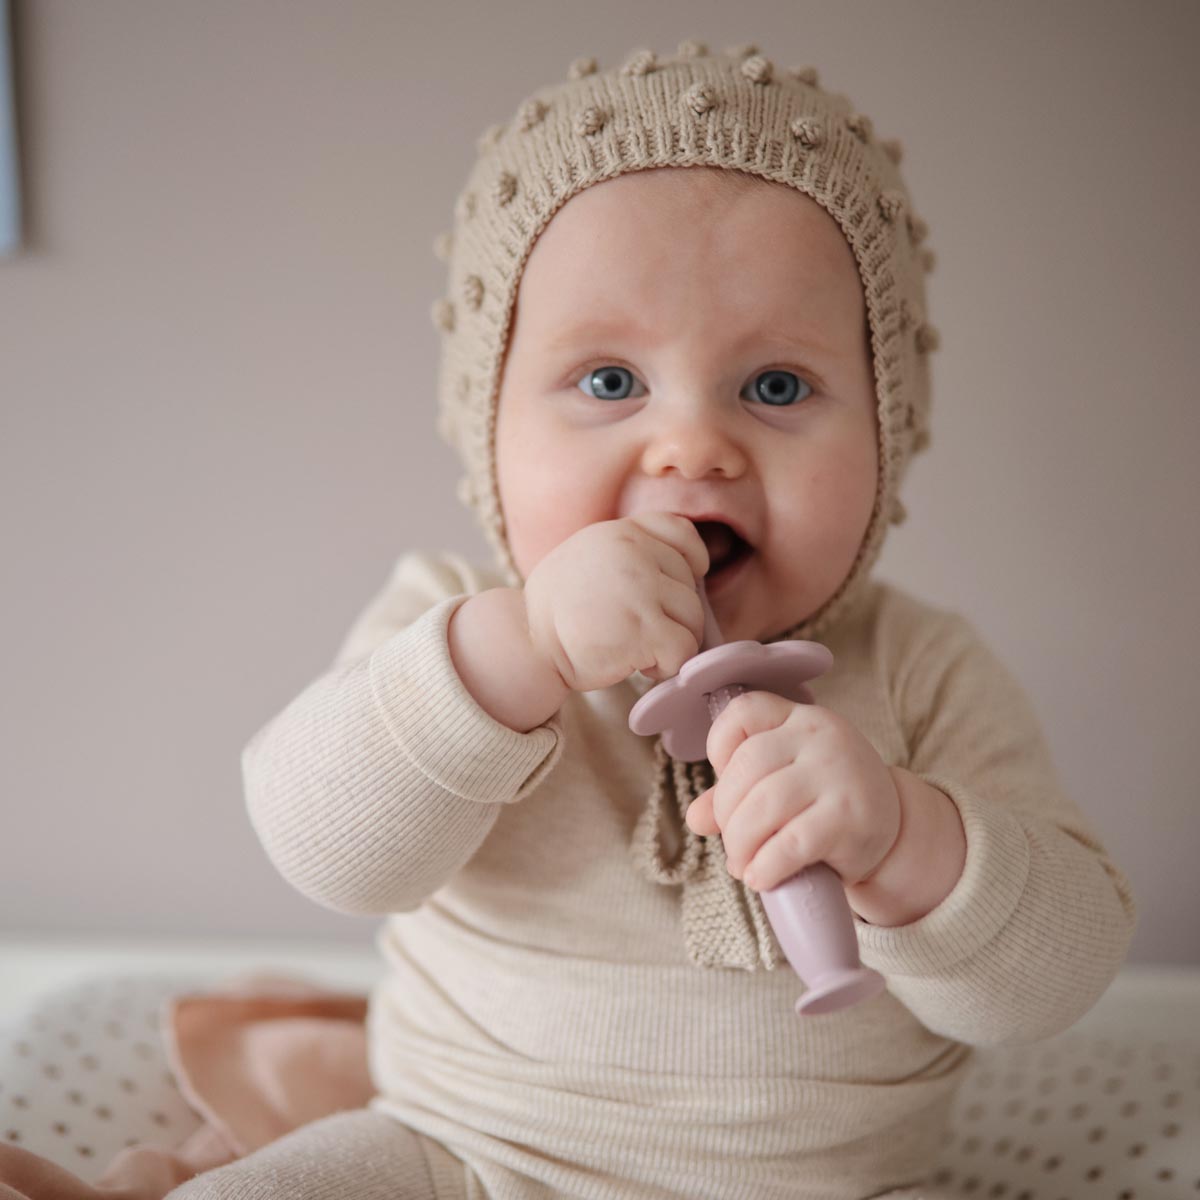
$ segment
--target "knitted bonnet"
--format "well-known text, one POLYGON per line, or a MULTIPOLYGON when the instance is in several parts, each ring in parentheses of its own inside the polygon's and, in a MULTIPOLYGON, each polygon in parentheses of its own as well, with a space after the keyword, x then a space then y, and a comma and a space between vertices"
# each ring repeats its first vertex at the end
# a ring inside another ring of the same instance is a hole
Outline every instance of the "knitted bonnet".
MULTIPOLYGON (((456 202, 454 228, 437 238, 433 249, 448 266, 447 292, 431 308, 441 339, 438 430, 466 466, 457 494, 476 513, 509 586, 524 585, 507 543, 495 467, 495 432, 502 367, 520 276, 536 239, 561 205, 591 184, 655 166, 729 168, 790 186, 812 198, 835 219, 851 247, 861 278, 869 325, 878 414, 879 470, 875 507, 857 557, 841 587, 821 608, 779 638, 818 639, 860 595, 889 525, 906 516, 898 493, 911 455, 927 446, 930 393, 927 354, 938 347, 938 333, 926 319, 924 275, 933 268, 933 252, 921 246, 928 232, 899 173, 900 142, 875 138, 871 120, 841 95, 822 90, 813 67, 781 70, 750 44, 713 55, 702 42, 688 40, 668 59, 639 48, 618 68, 600 71, 594 58, 575 59, 564 82, 536 90, 508 121, 491 126, 478 141, 479 155, 456 202)), ((711 764, 672 760, 658 738, 647 803, 630 842, 633 861, 646 879, 681 888, 682 930, 689 959, 698 966, 770 970, 784 961, 757 894, 729 875, 720 838, 694 835, 682 818, 693 798, 714 782, 711 764)))

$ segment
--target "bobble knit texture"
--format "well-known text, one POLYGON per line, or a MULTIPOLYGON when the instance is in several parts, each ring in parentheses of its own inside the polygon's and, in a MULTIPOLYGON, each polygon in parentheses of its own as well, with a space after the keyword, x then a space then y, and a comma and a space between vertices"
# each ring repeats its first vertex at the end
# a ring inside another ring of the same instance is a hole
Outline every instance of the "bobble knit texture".
MULTIPOLYGON (((520 278, 536 239, 558 209, 587 186, 631 172, 658 167, 710 166, 740 171, 795 188, 817 202, 836 220, 853 251, 862 284, 871 335, 879 432, 879 477, 874 511, 855 562, 841 587, 820 610, 784 634, 784 638, 818 638, 852 607, 880 551, 888 526, 906 517, 899 491, 911 456, 929 444, 930 383, 927 356, 940 342, 926 315, 924 275, 933 267, 932 251, 922 245, 928 234, 899 173, 901 144, 876 138, 872 121, 842 96, 824 91, 814 67, 782 69, 752 45, 735 46, 718 55, 690 39, 668 60, 645 48, 634 49, 621 66, 601 72, 594 57, 572 61, 566 82, 541 89, 522 102, 508 120, 490 126, 478 140, 479 156, 456 203, 454 229, 438 236, 433 249, 448 266, 447 293, 432 304, 432 319, 441 336, 438 430, 465 463, 458 497, 475 512, 510 587, 524 584, 507 541, 496 480, 495 431, 502 365, 520 278)), ((692 798, 712 782, 711 765, 674 763, 659 745, 648 804, 631 846, 642 873, 664 884, 683 883, 683 924, 689 955, 697 965, 771 969, 783 961, 757 894, 728 875, 719 838, 697 838, 682 819, 692 798), (670 825, 683 848, 672 862, 665 845, 671 834, 670 825)))

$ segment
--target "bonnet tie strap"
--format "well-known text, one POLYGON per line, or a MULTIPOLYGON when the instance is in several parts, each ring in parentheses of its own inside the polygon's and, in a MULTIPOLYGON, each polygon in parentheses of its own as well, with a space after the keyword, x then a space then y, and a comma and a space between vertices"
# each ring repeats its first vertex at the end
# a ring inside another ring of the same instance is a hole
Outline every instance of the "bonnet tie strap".
POLYGON ((669 756, 660 736, 655 739, 653 785, 631 838, 630 851, 637 871, 650 881, 664 886, 681 885, 681 921, 687 958, 698 967, 772 970, 785 961, 757 893, 729 875, 721 837, 700 837, 686 825, 685 814, 692 801, 714 783, 714 776, 710 762, 685 763, 669 756), (678 848, 668 860, 667 839, 678 848))

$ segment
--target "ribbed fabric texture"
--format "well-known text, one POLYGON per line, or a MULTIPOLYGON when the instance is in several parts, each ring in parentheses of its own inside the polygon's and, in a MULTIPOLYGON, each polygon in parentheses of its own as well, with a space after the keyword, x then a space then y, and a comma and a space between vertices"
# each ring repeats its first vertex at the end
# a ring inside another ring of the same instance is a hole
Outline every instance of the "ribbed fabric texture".
POLYGON ((439 1200, 446 1196, 465 1197, 461 1167, 454 1178, 446 1179, 443 1155, 434 1159, 442 1178, 435 1183, 435 1171, 419 1138, 384 1115, 369 1111, 342 1113, 316 1121, 232 1164, 204 1173, 169 1193, 168 1200, 439 1200))
POLYGON ((815 701, 851 719, 888 763, 904 765, 946 792, 961 811, 968 840, 965 870, 953 892, 924 919, 893 929, 856 922, 863 961, 888 976, 888 992, 845 1012, 800 1019, 792 1007, 803 986, 789 967, 757 972, 697 968, 686 959, 680 931, 679 889, 649 882, 633 870, 628 849, 652 768, 650 743, 627 730, 628 712, 647 680, 571 696, 553 721, 526 734, 506 729, 478 707, 454 672, 445 637, 450 614, 465 596, 501 580, 453 555, 407 554, 347 636, 335 664, 253 737, 243 756, 247 798, 254 825, 277 868, 305 894, 333 909, 387 915, 378 939, 390 969, 372 999, 369 1037, 379 1110, 433 1139, 465 1163, 489 1196, 855 1198, 921 1183, 973 1045, 1036 1040, 1066 1029, 1093 1004, 1121 965, 1135 922, 1131 889, 1059 784, 1036 717, 1022 689, 964 619, 880 582, 825 637, 835 665, 810 685, 815 701))

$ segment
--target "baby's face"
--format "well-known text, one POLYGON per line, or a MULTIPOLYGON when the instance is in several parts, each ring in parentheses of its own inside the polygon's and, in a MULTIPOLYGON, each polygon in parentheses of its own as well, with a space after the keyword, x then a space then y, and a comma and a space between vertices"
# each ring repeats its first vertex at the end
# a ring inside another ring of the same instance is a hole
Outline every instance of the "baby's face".
POLYGON ((636 172, 591 186, 565 203, 536 241, 521 280, 499 399, 497 442, 498 484, 509 544, 524 579, 547 553, 584 526, 654 509, 694 516, 718 513, 743 532, 753 551, 705 585, 725 640, 764 640, 807 618, 835 593, 854 563, 874 506, 878 468, 875 399, 862 291, 852 252, 835 222, 816 202, 784 184, 761 184, 744 191, 713 187, 714 168, 668 168, 636 172))

